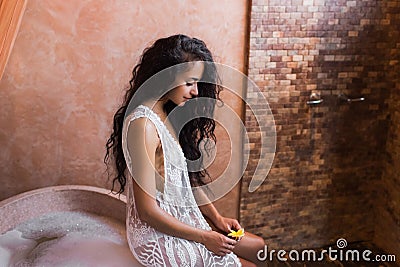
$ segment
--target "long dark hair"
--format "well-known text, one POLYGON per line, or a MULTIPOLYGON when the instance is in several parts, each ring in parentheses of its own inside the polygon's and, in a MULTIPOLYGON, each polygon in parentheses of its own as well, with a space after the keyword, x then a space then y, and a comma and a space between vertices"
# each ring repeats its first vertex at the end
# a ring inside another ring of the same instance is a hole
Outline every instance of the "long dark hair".
MULTIPOLYGON (((126 174, 127 166, 124 156, 122 146, 122 130, 125 117, 128 107, 131 109, 130 103, 133 97, 140 87, 152 76, 172 66, 187 62, 196 61, 203 61, 212 63, 204 65, 203 80, 213 82, 198 82, 198 98, 203 97, 214 100, 219 100, 219 94, 222 88, 217 85, 217 74, 212 55, 204 42, 198 39, 179 34, 157 40, 154 44, 144 50, 137 65, 133 68, 131 80, 129 82, 130 86, 126 93, 122 104, 115 114, 113 121, 113 130, 106 144, 106 154, 104 158, 104 162, 107 166, 107 171, 109 165, 114 165, 116 172, 113 178, 111 191, 114 191, 115 183, 119 183, 119 189, 116 193, 122 193, 125 187, 127 178, 126 174)), ((216 138, 214 134, 215 126, 215 122, 212 118, 214 110, 215 101, 208 101, 206 103, 199 101, 195 109, 192 109, 191 120, 182 127, 177 126, 174 128, 183 128, 178 132, 179 136, 179 141, 186 158, 193 161, 201 159, 201 151, 199 146, 203 140, 210 139, 216 142, 216 138)), ((204 185, 206 182, 205 178, 209 176, 206 170, 202 168, 189 172, 190 181, 192 186, 204 185)), ((145 93, 149 98, 163 95, 164 88, 156 88, 152 87, 152 92, 145 93)), ((173 102, 169 101, 164 105, 164 109, 168 115, 177 107, 173 102)), ((172 125, 176 125, 171 120, 172 125)))

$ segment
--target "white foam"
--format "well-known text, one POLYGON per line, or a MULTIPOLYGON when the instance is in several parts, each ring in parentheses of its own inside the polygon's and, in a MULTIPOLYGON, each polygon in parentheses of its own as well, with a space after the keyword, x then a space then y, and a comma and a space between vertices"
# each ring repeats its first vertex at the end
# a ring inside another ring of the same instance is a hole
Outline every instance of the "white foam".
POLYGON ((34 247, 38 243, 32 240, 23 238, 22 233, 16 230, 12 230, 0 236, 0 266, 13 266, 17 262, 25 258, 34 247))
POLYGON ((88 213, 80 212, 58 212, 47 214, 21 224, 14 229, 0 236, 0 266, 13 266, 17 267, 28 266, 72 266, 76 267, 81 266, 89 267, 94 266, 105 266, 109 267, 116 266, 137 266, 137 262, 129 249, 125 236, 125 225, 112 220, 88 213))
MULTIPOLYGON (((76 267, 81 266, 107 266, 111 267, 130 266, 134 264, 130 250, 123 244, 113 242, 107 238, 95 237, 88 238, 83 236, 79 233, 70 233, 49 246, 45 248, 46 253, 36 258, 31 264, 35 266, 72 266, 76 267)), ((15 266, 24 266, 22 261, 21 263, 15 266)))

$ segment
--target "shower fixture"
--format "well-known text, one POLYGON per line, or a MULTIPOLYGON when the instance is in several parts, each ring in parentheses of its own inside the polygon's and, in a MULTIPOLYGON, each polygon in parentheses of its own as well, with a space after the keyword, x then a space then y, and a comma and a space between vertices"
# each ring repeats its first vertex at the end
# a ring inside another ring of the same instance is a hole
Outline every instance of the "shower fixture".
POLYGON ((339 94, 338 96, 339 100, 344 101, 349 103, 356 102, 360 102, 365 100, 365 98, 364 97, 354 98, 349 98, 347 95, 343 94, 339 94))

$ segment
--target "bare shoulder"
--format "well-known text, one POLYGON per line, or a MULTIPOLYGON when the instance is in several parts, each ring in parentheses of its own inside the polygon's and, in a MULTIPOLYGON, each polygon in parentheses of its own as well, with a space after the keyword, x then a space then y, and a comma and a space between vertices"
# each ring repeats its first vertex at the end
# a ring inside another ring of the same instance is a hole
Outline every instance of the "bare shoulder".
POLYGON ((128 143, 132 143, 138 145, 138 141, 145 145, 148 148, 156 148, 160 142, 156 127, 150 119, 143 117, 142 118, 138 118, 131 122, 128 128, 128 133, 127 135, 128 143))

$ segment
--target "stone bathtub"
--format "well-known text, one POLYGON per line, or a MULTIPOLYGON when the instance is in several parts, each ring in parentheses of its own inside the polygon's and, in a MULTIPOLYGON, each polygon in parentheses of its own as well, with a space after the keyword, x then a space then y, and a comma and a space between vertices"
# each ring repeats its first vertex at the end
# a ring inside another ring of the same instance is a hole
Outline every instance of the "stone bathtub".
POLYGON ((63 265, 96 266, 141 266, 133 257, 126 242, 125 231, 125 209, 126 201, 125 196, 112 195, 109 190, 97 187, 76 185, 64 185, 38 189, 16 195, 0 202, 0 266, 26 266, 27 264, 45 266, 63 265), (50 253, 52 257, 44 255, 50 253))

